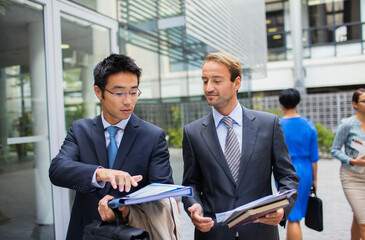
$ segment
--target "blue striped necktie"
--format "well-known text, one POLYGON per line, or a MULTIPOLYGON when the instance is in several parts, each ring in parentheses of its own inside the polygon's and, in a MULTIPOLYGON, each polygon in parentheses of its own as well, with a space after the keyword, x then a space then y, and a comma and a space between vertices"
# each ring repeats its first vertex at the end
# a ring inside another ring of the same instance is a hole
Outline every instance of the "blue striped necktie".
POLYGON ((108 158, 109 168, 112 169, 114 162, 118 149, 117 142, 116 144, 115 138, 116 134, 119 129, 118 127, 114 126, 110 126, 106 128, 110 136, 110 142, 107 147, 108 154, 108 158))
POLYGON ((222 117, 222 122, 226 124, 227 128, 227 134, 225 144, 225 156, 232 175, 235 181, 237 183, 240 164, 241 154, 239 146, 239 142, 237 136, 234 132, 233 127, 233 119, 229 117, 222 117))

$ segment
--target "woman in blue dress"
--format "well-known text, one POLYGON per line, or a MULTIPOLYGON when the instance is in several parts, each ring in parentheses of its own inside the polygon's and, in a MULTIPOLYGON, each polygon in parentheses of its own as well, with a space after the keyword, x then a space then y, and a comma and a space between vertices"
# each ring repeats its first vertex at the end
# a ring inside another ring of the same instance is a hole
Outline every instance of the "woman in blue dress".
POLYGON ((315 127, 312 121, 297 114, 296 107, 300 101, 300 93, 295 89, 290 88, 282 91, 280 94, 279 99, 284 115, 280 120, 284 132, 286 145, 287 145, 292 162, 300 179, 298 191, 299 196, 295 205, 288 217, 287 233, 286 238, 288 240, 302 240, 302 233, 300 224, 300 220, 305 217, 311 187, 317 188, 317 162, 319 159, 318 155, 317 134, 315 127))

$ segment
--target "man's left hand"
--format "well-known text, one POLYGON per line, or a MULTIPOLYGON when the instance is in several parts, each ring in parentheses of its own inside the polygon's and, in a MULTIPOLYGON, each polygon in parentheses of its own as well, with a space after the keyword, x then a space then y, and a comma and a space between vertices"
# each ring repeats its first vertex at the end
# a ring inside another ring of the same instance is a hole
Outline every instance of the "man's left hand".
POLYGON ((267 214, 263 217, 259 218, 254 221, 254 223, 261 223, 269 225, 273 225, 274 226, 278 225, 281 221, 284 215, 284 209, 282 208, 274 212, 267 214))
MULTIPOLYGON (((114 199, 114 197, 109 195, 104 196, 99 202, 98 207, 98 211, 100 215, 102 220, 110 222, 111 221, 115 221, 115 215, 111 208, 108 207, 108 202, 113 199, 114 199)), ((122 206, 117 209, 122 213, 122 215, 124 222, 128 222, 127 220, 129 213, 130 210, 128 206, 122 206)))

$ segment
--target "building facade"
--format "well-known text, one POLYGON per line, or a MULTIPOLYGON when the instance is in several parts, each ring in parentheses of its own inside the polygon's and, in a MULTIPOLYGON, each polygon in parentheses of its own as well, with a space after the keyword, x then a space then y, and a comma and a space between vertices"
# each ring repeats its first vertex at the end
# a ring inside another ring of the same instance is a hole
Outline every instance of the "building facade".
MULTIPOLYGON (((73 192, 67 189, 52 186, 48 177, 48 170, 51 159, 57 154, 68 129, 74 120, 86 117, 91 118, 100 113, 100 105, 93 91, 93 69, 96 64, 111 53, 122 53, 131 56, 143 70, 140 88, 142 92, 140 102, 161 102, 167 99, 201 99, 202 89, 200 70, 204 56, 209 52, 220 50, 230 52, 241 60, 246 79, 258 79, 266 76, 266 57, 265 6, 264 1, 250 0, 218 1, 168 0, 77 0, 73 1, 59 0, 2 0, 0 4, 0 75, 1 79, 0 150, 0 239, 65 239, 73 196, 73 192)), ((249 85, 244 85, 240 92, 246 91, 249 85)))
POLYGON ((265 0, 268 52, 267 77, 253 82, 252 87, 252 92, 268 91, 270 92, 296 86, 293 72, 295 55, 293 53, 293 29, 299 26, 293 26, 292 21, 293 14, 301 15, 303 56, 302 66, 304 87, 308 93, 313 93, 345 91, 350 91, 365 85, 365 0, 302 0, 298 9, 291 9, 290 1, 284 0, 265 0))

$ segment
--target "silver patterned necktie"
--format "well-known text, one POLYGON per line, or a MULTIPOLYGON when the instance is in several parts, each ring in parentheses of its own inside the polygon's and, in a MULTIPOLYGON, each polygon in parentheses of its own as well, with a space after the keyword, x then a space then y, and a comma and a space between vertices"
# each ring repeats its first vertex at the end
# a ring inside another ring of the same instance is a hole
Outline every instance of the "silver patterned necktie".
POLYGON ((237 136, 234 132, 233 127, 233 119, 229 117, 224 117, 223 116, 222 121, 227 127, 227 134, 225 144, 225 156, 232 175, 235 181, 237 183, 240 164, 241 154, 239 146, 239 142, 237 136))

